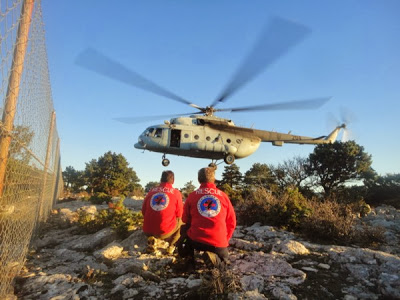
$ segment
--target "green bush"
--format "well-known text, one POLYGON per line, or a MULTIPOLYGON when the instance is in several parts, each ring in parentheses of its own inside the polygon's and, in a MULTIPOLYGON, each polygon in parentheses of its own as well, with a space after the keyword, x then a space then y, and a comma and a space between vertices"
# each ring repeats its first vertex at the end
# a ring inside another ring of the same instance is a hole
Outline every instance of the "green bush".
POLYGON ((140 212, 133 212, 127 208, 123 204, 123 198, 116 203, 110 202, 107 209, 103 209, 94 215, 93 214, 89 214, 85 211, 80 211, 78 219, 78 223, 82 229, 86 232, 91 233, 96 232, 104 228, 109 226, 115 230, 118 234, 124 237, 131 231, 142 225, 143 221, 143 218, 140 212))
POLYGON ((240 208, 238 219, 242 224, 250 225, 255 222, 259 222, 270 225, 293 229, 299 227, 302 221, 311 214, 311 210, 306 199, 301 194, 297 189, 287 189, 279 199, 263 188, 259 188, 254 190, 250 191, 248 197, 240 208))
POLYGON ((92 196, 89 199, 90 202, 95 205, 99 205, 105 202, 106 203, 107 203, 111 202, 112 198, 111 196, 107 194, 102 192, 97 192, 99 193, 96 193, 92 196))
POLYGON ((243 204, 238 209, 238 223, 244 225, 251 225, 258 221, 264 225, 276 226, 281 228, 288 229, 300 234, 313 241, 322 242, 334 242, 340 244, 350 244, 354 243, 365 246, 383 242, 383 233, 382 229, 365 226, 361 229, 355 227, 355 221, 358 215, 366 213, 369 207, 362 201, 352 204, 338 203, 334 197, 322 201, 315 199, 307 199, 296 189, 287 189, 280 197, 276 197, 262 188, 251 191, 243 204))

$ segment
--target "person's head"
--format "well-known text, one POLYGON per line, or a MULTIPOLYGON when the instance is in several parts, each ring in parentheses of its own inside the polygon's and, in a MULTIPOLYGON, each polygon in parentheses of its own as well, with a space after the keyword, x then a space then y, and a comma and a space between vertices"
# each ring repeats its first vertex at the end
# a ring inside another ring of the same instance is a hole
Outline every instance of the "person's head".
POLYGON ((163 171, 161 176, 161 180, 159 180, 163 183, 168 183, 173 184, 174 182, 174 173, 172 171, 168 170, 169 171, 163 171))
POLYGON ((203 168, 198 171, 198 179, 199 183, 214 183, 215 181, 215 168, 209 167, 205 168, 203 168))

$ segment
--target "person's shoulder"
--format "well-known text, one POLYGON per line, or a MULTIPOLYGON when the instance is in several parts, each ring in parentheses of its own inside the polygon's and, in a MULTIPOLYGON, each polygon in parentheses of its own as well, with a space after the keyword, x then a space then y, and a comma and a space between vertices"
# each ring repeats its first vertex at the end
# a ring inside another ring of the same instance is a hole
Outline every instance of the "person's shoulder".
POLYGON ((228 195, 223 191, 219 189, 220 195, 222 195, 222 197, 226 200, 230 202, 230 199, 228 195))
POLYGON ((174 195, 175 194, 182 195, 181 191, 179 189, 175 188, 173 188, 174 195))

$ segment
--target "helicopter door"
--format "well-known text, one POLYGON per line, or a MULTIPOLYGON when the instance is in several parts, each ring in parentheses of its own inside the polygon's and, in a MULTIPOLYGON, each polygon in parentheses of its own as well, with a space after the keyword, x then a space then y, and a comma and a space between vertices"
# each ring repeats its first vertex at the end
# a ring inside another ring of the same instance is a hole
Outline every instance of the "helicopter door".
POLYGON ((181 130, 173 129, 171 129, 170 147, 174 147, 178 148, 180 147, 181 137, 181 130))

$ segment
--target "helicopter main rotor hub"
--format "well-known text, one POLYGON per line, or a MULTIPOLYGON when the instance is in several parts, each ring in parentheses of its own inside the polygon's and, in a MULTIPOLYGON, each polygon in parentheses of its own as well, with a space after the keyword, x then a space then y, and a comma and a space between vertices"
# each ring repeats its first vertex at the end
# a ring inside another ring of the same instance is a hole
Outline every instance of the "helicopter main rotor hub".
POLYGON ((204 110, 204 114, 207 116, 211 116, 213 115, 215 111, 214 107, 210 106, 207 106, 204 110))

